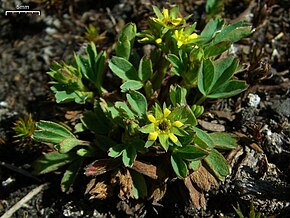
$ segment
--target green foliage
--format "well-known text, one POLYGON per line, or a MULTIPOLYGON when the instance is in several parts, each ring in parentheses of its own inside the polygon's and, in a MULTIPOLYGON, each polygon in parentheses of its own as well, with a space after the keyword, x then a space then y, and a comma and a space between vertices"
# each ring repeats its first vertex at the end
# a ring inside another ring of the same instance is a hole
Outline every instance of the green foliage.
POLYGON ((245 217, 254 218, 260 218, 264 217, 260 212, 256 212, 254 207, 253 198, 250 205, 250 208, 249 215, 247 216, 244 215, 238 203, 237 208, 235 206, 234 209, 239 218, 247 218, 245 217))
POLYGON ((96 44, 102 41, 106 38, 106 32, 101 33, 100 35, 99 30, 99 29, 94 26, 95 25, 90 24, 87 26, 85 26, 85 37, 84 37, 86 41, 90 42, 88 43, 92 42, 96 44))
POLYGON ((13 129, 15 133, 16 142, 25 143, 23 142, 30 141, 31 137, 35 130, 35 122, 32 118, 32 115, 30 114, 28 115, 27 115, 23 118, 21 118, 14 123, 14 125, 13 129))
MULTIPOLYGON (((156 16, 149 19, 149 28, 138 33, 135 23, 126 24, 120 32, 116 43, 114 56, 107 57, 105 50, 98 52, 93 42, 88 44, 84 55, 74 55, 74 64, 56 63, 48 73, 53 79, 51 88, 55 94, 57 103, 74 102, 85 105, 81 106, 82 114, 75 120, 74 133, 68 128, 55 122, 41 121, 37 123, 32 138, 36 141, 54 145, 55 151, 46 154, 35 162, 35 173, 42 174, 61 169, 64 165, 68 165, 61 182, 61 189, 66 192, 70 189, 83 164, 90 160, 96 160, 87 167, 94 170, 96 176, 123 165, 131 176, 132 191, 131 196, 137 199, 147 197, 149 191, 146 177, 137 170, 135 165, 137 161, 146 159, 152 165, 158 162, 168 164, 178 178, 183 179, 203 166, 218 180, 223 181, 229 173, 229 166, 222 153, 237 147, 237 138, 227 133, 209 133, 199 128, 197 120, 204 112, 203 102, 209 98, 224 98, 239 94, 247 88, 247 83, 233 78, 239 68, 238 59, 226 53, 232 44, 251 33, 251 28, 246 22, 239 22, 228 25, 220 18, 211 19, 202 30, 196 31, 197 23, 191 24, 187 22, 189 17, 180 18, 178 7, 160 10, 153 5, 153 10, 156 16), (109 93, 103 86, 103 78, 110 79, 104 73, 107 68, 122 85, 109 93), (133 48, 138 37, 140 43, 156 45, 153 50, 148 56, 138 56, 133 48)), ((207 12, 214 13, 213 8, 217 1, 207 1, 207 12)))

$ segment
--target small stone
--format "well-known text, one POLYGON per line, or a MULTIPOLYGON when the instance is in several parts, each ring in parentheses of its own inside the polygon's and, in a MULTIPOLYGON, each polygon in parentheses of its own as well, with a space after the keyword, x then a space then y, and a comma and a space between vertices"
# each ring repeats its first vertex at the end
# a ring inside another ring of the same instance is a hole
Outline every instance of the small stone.
POLYGON ((261 100, 261 99, 257 94, 253 94, 251 92, 248 96, 249 102, 248 100, 248 105, 251 107, 257 108, 257 107, 259 104, 261 100))

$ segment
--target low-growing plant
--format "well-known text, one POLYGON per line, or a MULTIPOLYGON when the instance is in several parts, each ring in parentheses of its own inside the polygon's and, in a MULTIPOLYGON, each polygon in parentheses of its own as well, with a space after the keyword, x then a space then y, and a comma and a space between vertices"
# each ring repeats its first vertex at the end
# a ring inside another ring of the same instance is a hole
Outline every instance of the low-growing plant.
POLYGON ((198 126, 197 118, 203 115, 204 109, 203 104, 206 99, 226 98, 239 94, 247 88, 245 81, 235 79, 233 75, 241 69, 237 58, 227 52, 233 43, 252 33, 251 26, 243 21, 228 25, 220 18, 210 20, 201 32, 196 29, 196 23, 192 24, 186 21, 191 17, 181 17, 178 7, 160 10, 153 5, 155 17, 149 18, 149 28, 138 33, 135 23, 129 23, 120 31, 115 47, 115 56, 107 57, 106 51, 98 51, 93 43, 88 44, 85 55, 74 55, 74 62, 70 64, 64 63, 55 63, 48 74, 52 77, 51 88, 55 95, 57 103, 74 102, 81 105, 83 110, 79 119, 75 120, 73 128, 51 121, 40 121, 36 123, 36 130, 31 137, 36 141, 54 145, 54 151, 44 155, 35 162, 35 174, 42 174, 65 168, 60 188, 65 192, 69 191, 78 173, 84 168, 85 175, 93 177, 85 192, 93 198, 103 199, 112 195, 111 189, 119 187, 119 198, 149 198, 156 202, 162 198, 153 194, 157 187, 176 177, 183 180, 196 207, 205 207, 203 195, 198 198, 193 193, 209 191, 211 185, 217 185, 217 180, 224 181, 229 172, 229 166, 223 155, 226 150, 230 150, 237 146, 237 138, 232 134, 216 132, 210 133, 203 130, 198 126), (121 82, 120 88, 111 92, 103 85, 104 78, 108 79, 106 71, 111 70, 116 79, 121 82), (153 51, 147 56, 140 57, 134 45, 140 46, 144 44, 154 45, 153 51))

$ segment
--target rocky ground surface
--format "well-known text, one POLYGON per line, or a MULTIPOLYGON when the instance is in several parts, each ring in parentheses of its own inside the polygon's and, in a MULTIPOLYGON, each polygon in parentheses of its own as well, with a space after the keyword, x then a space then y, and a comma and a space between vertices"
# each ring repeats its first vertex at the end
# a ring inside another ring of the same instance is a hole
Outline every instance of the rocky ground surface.
POLYGON ((34 119, 51 119, 61 110, 55 103, 49 88, 47 72, 53 61, 69 60, 72 56, 73 51, 81 52, 85 44, 84 33, 85 25, 92 24, 98 27, 101 34, 106 31, 106 38, 97 45, 110 52, 117 33, 126 22, 135 22, 140 30, 146 26, 148 17, 152 15, 151 5, 157 5, 161 8, 169 4, 179 4, 182 15, 192 14, 191 21, 201 21, 205 15, 203 0, 169 1, 144 0, 138 1, 131 0, 85 1, 76 0, 58 1, 41 0, 22 1, 32 9, 41 10, 41 16, 33 15, 13 15, 5 16, 5 10, 15 9, 18 1, 3 0, 0 4, 0 159, 0 216, 32 191, 41 188, 39 192, 12 215, 12 217, 111 217, 128 215, 139 217, 152 216, 169 217, 208 217, 216 215, 223 217, 234 217, 236 214, 233 208, 239 204, 243 210, 249 213, 249 206, 252 200, 256 211, 260 211, 265 216, 287 217, 290 211, 290 129, 289 125, 290 109, 289 39, 290 9, 289 0, 247 0, 239 2, 231 0, 226 1, 223 16, 229 22, 245 19, 252 23, 255 31, 250 38, 243 40, 233 47, 233 51, 245 65, 247 72, 242 76, 249 83, 249 90, 237 97, 208 104, 209 112, 202 117, 200 124, 204 129, 222 128, 240 135, 240 146, 228 155, 228 160, 232 167, 232 173, 222 185, 206 194, 207 208, 203 210, 197 210, 191 204, 188 197, 179 193, 183 191, 178 188, 178 181, 172 182, 168 188, 172 189, 158 205, 152 205, 148 202, 120 202, 111 199, 107 201, 90 201, 83 196, 83 187, 70 194, 62 194, 59 187, 60 174, 52 174, 36 178, 30 174, 31 164, 41 153, 41 145, 20 145, 14 142, 12 126, 15 121, 26 114, 31 113, 34 119))

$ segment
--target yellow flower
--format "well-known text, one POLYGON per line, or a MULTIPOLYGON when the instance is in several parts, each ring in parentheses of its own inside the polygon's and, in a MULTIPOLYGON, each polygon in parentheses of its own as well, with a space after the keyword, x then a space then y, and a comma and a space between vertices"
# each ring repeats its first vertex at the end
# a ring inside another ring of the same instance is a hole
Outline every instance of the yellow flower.
POLYGON ((154 41, 158 44, 162 43, 162 39, 160 38, 159 38, 154 41))
POLYGON ((154 22, 159 24, 169 29, 175 29, 176 27, 184 25, 186 22, 187 21, 183 18, 176 18, 171 16, 168 9, 163 9, 162 12, 162 16, 161 16, 158 18, 151 18, 154 22))
POLYGON ((177 46, 180 48, 182 45, 187 44, 191 44, 195 43, 197 38, 198 38, 198 35, 195 33, 191 34, 187 34, 183 31, 185 30, 183 29, 179 30, 175 30, 174 35, 175 33, 175 37, 177 41, 177 46))
POLYGON ((171 112, 168 108, 164 108, 162 112, 161 108, 157 104, 155 107, 155 111, 154 115, 150 113, 150 114, 146 115, 149 121, 151 123, 141 128, 140 131, 144 133, 148 133, 148 139, 149 143, 154 144, 152 143, 158 139, 156 138, 158 138, 161 145, 165 150, 167 150, 169 146, 169 139, 174 143, 178 145, 180 145, 180 143, 176 135, 182 136, 182 130, 178 129, 184 125, 181 121, 177 120, 171 120, 174 118, 170 117, 171 112))

